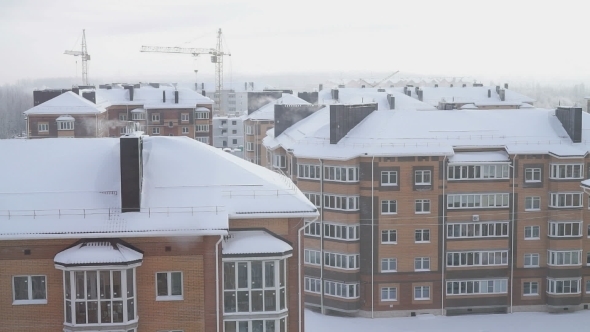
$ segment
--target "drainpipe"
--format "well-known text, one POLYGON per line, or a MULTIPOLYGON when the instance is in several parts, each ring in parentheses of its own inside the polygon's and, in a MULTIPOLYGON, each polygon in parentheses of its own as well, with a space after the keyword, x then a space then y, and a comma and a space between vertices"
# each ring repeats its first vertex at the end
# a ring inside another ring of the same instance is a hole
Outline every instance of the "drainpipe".
POLYGON ((372 291, 371 298, 371 318, 374 318, 374 225, 374 168, 374 162, 375 156, 373 156, 371 164, 372 168, 371 169, 371 293, 372 291))
POLYGON ((215 246, 216 264, 216 332, 220 332, 220 291, 219 270, 219 246, 223 239, 223 235, 221 235, 219 240, 217 241, 215 246))
POLYGON ((445 189, 446 185, 447 165, 447 156, 445 156, 443 160, 443 175, 442 198, 443 196, 442 205, 442 240, 442 253, 441 276, 441 288, 442 286, 441 295, 441 315, 444 315, 444 301, 446 290, 445 278, 446 258, 445 246, 446 232, 447 232, 446 227, 445 213, 446 211, 446 202, 445 189))
POLYGON ((324 203, 323 180, 324 174, 323 163, 323 159, 318 159, 320 162, 320 195, 321 199, 320 208, 320 243, 321 261, 320 269, 321 291, 321 301, 320 306, 322 314, 325 314, 324 309, 324 280, 323 276, 324 268, 324 230, 323 209, 324 203))
POLYGON ((302 330, 302 294, 303 292, 301 287, 302 283, 302 264, 301 259, 302 255, 301 253, 303 249, 301 243, 302 234, 303 230, 317 220, 319 217, 314 218, 311 222, 306 225, 304 220, 304 227, 299 228, 298 233, 298 275, 299 283, 298 287, 299 293, 298 295, 299 299, 299 305, 298 309, 299 315, 299 332, 303 331, 302 330))
POLYGON ((512 168, 513 175, 512 173, 512 202, 511 225, 511 256, 510 287, 511 290, 510 295, 510 312, 513 313, 513 300, 514 294, 513 290, 514 278, 514 248, 515 224, 514 226, 515 220, 515 183, 516 179, 515 174, 515 165, 517 154, 514 155, 514 156, 512 165, 508 165, 512 168))
POLYGON ((95 120, 96 126, 95 137, 98 137, 98 115, 95 115, 95 118, 96 122, 95 120))

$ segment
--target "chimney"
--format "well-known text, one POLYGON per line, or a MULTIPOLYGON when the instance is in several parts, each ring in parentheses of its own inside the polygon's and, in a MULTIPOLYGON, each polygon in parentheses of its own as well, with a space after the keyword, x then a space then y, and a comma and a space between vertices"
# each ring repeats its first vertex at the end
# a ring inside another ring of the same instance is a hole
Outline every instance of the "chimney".
POLYGON ((434 86, 435 88, 439 88, 437 87, 440 85, 436 84, 434 86))
POLYGON ((179 91, 177 90, 174 91, 175 104, 178 104, 179 100, 179 91))
POLYGON ((508 83, 505 83, 504 86, 505 89, 508 89, 508 85, 509 87, 508 83))
POLYGON ((142 140, 140 136, 124 136, 120 138, 120 153, 121 209, 121 213, 132 212, 139 212, 141 207, 142 177, 143 172, 142 165, 142 140))
POLYGON ((466 84, 463 84, 462 87, 465 88, 466 86, 466 84))
POLYGON ((488 93, 486 94, 488 94, 488 98, 491 98, 491 89, 488 89, 488 93))
POLYGON ((392 94, 387 94, 387 99, 389 106, 389 107, 391 110, 395 109, 395 96, 394 98, 392 94))
POLYGON ((500 99, 501 101, 505 101, 505 91, 504 89, 500 89, 499 96, 500 94, 500 99))
POLYGON ((322 91, 323 89, 323 84, 319 84, 319 90, 317 91, 322 91))
POLYGON ((204 83, 201 83, 201 89, 204 90, 204 83))
POLYGON ((499 94, 500 92, 500 86, 496 86, 496 93, 499 94))
POLYGON ((247 82, 244 82, 244 90, 247 91, 248 87, 248 86, 247 82))
POLYGON ((124 89, 129 90, 129 100, 132 101, 133 101, 134 93, 134 86, 132 85, 126 85, 125 84, 124 89))
POLYGON ((582 107, 561 107, 561 106, 556 109, 555 114, 570 137, 573 143, 581 143, 582 139, 582 107))
POLYGON ((365 85, 361 85, 361 88, 365 88, 365 85))
POLYGON ((419 101, 423 101, 423 90, 419 89, 420 90, 417 90, 418 99, 419 101))
POLYGON ((163 92, 163 95, 162 100, 164 104, 166 101, 166 95, 165 90, 161 91, 163 92))
POLYGON ((337 102, 339 99, 339 90, 337 89, 332 89, 331 91, 331 95, 332 99, 336 100, 337 102))
POLYGON ((195 84, 195 91, 199 90, 198 89, 198 85, 200 84, 196 83, 195 84))
POLYGON ((254 91, 254 82, 250 82, 250 86, 252 91, 254 91))
POLYGON ((330 105, 330 144, 337 144, 343 137, 347 135, 349 131, 359 124, 363 120, 374 111, 377 110, 378 104, 347 105, 335 104, 330 105))
POLYGON ((204 90, 202 90, 202 95, 205 96, 206 96, 206 91, 204 90))
POLYGON ((79 87, 73 87, 71 91, 74 93, 79 95, 79 89, 80 91, 79 87))
POLYGON ((408 91, 407 86, 404 86, 404 90, 403 90, 405 95, 406 93, 407 95, 407 89, 408 91))
POLYGON ((96 96, 95 91, 87 91, 82 93, 82 97, 92 102, 92 103, 96 103, 96 96))
POLYGON ((450 84, 450 87, 453 87, 453 84, 450 84))
POLYGON ((312 114, 324 106, 320 105, 296 105, 274 104, 274 116, 275 122, 274 137, 277 137, 281 134, 287 129, 296 123, 312 114))

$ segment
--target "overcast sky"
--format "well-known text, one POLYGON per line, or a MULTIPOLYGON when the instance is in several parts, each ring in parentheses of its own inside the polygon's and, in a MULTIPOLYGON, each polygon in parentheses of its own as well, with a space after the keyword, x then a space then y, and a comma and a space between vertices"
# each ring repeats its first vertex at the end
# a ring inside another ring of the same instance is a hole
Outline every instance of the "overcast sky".
POLYGON ((119 0, 82 1, 0 0, 0 84, 13 82, 19 79, 80 76, 81 66, 77 58, 62 54, 67 49, 80 49, 81 31, 86 28, 88 50, 92 58, 89 64, 89 77, 115 81, 129 77, 137 78, 188 76, 197 68, 200 75, 211 76, 215 67, 206 56, 195 59, 188 55, 139 53, 140 45, 174 46, 208 48, 215 47, 216 29, 222 28, 225 38, 225 49, 233 54, 225 62, 225 77, 246 75, 317 72, 330 72, 345 76, 350 71, 383 72, 403 71, 430 75, 508 77, 543 79, 587 79, 590 75, 590 2, 585 0, 565 1, 492 0, 488 1, 414 0, 293 1, 167 0, 147 1, 119 0))

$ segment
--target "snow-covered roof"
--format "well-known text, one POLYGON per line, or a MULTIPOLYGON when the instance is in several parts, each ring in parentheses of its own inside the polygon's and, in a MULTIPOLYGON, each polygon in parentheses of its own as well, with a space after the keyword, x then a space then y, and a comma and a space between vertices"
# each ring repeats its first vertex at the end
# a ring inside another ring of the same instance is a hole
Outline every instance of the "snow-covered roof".
POLYGON ((58 265, 67 266, 83 266, 100 264, 117 265, 128 265, 141 262, 143 258, 143 253, 130 248, 122 244, 111 241, 84 241, 60 252, 54 257, 54 263, 58 265))
POLYGON ((458 152, 456 153, 448 159, 450 163, 458 164, 463 163, 469 163, 469 164, 481 162, 481 163, 500 162, 509 162, 511 161, 508 154, 503 151, 488 151, 484 152, 458 152))
POLYGON ((20 140, 0 140, 0 151, 9 155, 19 155, 19 158, 10 158, 0 164, 0 238, 31 238, 120 236, 118 237, 196 234, 226 234, 229 218, 315 217, 318 211, 288 178, 210 146, 185 137, 145 137, 143 142, 143 179, 140 212, 120 213, 121 204, 119 138, 111 138, 20 140))
POLYGON ((274 254, 279 254, 283 255, 289 253, 293 250, 292 246, 277 237, 262 230, 254 230, 250 231, 230 231, 229 236, 222 244, 222 251, 223 255, 274 254))
POLYGON ((55 97, 24 112, 26 115, 36 115, 45 114, 49 115, 72 114, 97 114, 105 112, 106 108, 97 105, 73 92, 69 91, 55 97))
POLYGON ((204 107, 198 107, 197 106, 196 111, 203 112, 210 112, 210 110, 208 108, 204 107))
MULTIPOLYGON (((497 147, 504 148, 509 154, 545 154, 553 151, 558 156, 585 155, 590 148, 590 140, 585 140, 581 143, 573 143, 555 114, 555 110, 546 109, 496 110, 447 110, 425 111, 399 110, 375 111, 364 119, 336 144, 330 144, 330 120, 329 110, 327 106, 293 125, 277 137, 271 136, 264 137, 263 144, 271 150, 281 145, 285 150, 292 149, 298 158, 349 159, 364 155, 387 156, 420 156, 424 155, 453 156, 456 148, 468 149, 473 148, 497 147)), ((590 138, 590 114, 583 112, 582 138, 590 138)))
POLYGON ((96 104, 105 107, 115 105, 143 105, 146 109, 151 108, 195 108, 197 104, 203 105, 209 105, 213 104, 213 100, 193 90, 185 88, 180 88, 176 89, 172 86, 166 86, 162 85, 157 88, 150 86, 143 86, 139 88, 134 88, 133 93, 133 100, 130 100, 130 90, 121 88, 88 90, 96 92, 96 104), (179 99, 178 104, 175 103, 175 91, 178 91, 179 99), (166 93, 166 102, 163 101, 163 93, 166 93))
POLYGON ((132 110, 131 113, 144 113, 147 111, 143 108, 136 108, 132 110))
POLYGON ((257 121, 274 121, 274 104, 297 105, 310 105, 310 103, 298 97, 288 93, 283 93, 281 98, 274 100, 263 106, 258 109, 247 116, 246 119, 257 121))
MULTIPOLYGON (((532 103, 536 100, 511 90, 505 89, 505 101, 501 100, 500 96, 496 91, 496 87, 492 86, 472 87, 474 86, 460 87, 421 87, 424 102, 434 106, 437 106, 439 102, 443 101, 449 103, 473 103, 477 106, 486 103, 494 105, 502 105, 502 103, 507 103, 509 105, 524 103, 532 103), (488 98, 488 90, 490 90, 491 95, 488 98)), ((412 96, 415 96, 414 88, 410 88, 412 91, 412 96)))
POLYGON ((391 110, 387 97, 388 94, 395 98, 395 109, 420 110, 434 110, 435 107, 408 96, 403 93, 403 88, 386 88, 382 89, 374 88, 338 88, 338 100, 332 99, 331 89, 324 89, 318 93, 318 103, 326 105, 331 104, 359 104, 378 103, 378 110, 391 110))
POLYGON ((56 121, 75 121, 75 120, 72 116, 68 115, 63 115, 56 118, 56 121))

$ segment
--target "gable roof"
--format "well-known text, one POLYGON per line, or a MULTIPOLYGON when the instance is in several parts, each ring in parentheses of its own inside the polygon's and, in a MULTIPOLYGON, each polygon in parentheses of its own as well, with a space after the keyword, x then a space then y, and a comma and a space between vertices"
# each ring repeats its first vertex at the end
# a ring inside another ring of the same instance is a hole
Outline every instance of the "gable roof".
POLYGON ((69 91, 55 97, 24 112, 24 114, 30 115, 35 114, 61 115, 66 114, 97 114, 105 112, 106 109, 97 105, 73 92, 69 91))

